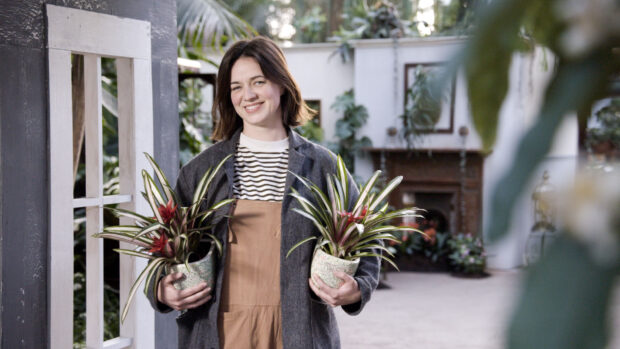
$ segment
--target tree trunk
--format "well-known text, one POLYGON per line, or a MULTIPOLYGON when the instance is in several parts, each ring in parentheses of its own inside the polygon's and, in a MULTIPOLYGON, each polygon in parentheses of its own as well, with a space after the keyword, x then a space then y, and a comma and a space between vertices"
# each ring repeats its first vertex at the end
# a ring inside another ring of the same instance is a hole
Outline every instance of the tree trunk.
POLYGON ((334 31, 338 30, 342 22, 342 17, 344 6, 344 0, 329 0, 329 7, 327 29, 327 35, 328 37, 332 35, 334 31))

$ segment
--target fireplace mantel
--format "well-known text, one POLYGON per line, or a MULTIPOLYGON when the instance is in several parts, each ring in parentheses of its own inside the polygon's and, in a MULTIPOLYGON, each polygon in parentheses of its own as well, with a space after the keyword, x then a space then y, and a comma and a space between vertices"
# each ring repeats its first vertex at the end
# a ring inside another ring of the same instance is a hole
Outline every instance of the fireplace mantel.
MULTIPOLYGON (((371 154, 390 153, 399 154, 411 154, 411 156, 421 155, 428 154, 441 154, 454 153, 458 154, 463 150, 456 148, 416 148, 412 149, 404 148, 392 148, 370 147, 366 147, 361 149, 371 154)), ((466 149, 466 155, 476 155, 480 156, 485 157, 491 154, 491 152, 484 151, 480 149, 466 149)))
POLYGON ((444 216, 447 222, 448 230, 452 233, 463 233, 478 234, 481 227, 483 168, 484 157, 489 154, 480 150, 469 149, 465 151, 465 167, 462 166, 462 149, 419 149, 389 148, 366 148, 372 158, 375 169, 384 169, 388 178, 403 176, 402 184, 390 195, 390 203, 399 208, 404 208, 403 197, 407 195, 413 195, 416 199, 414 206, 439 212, 444 216))

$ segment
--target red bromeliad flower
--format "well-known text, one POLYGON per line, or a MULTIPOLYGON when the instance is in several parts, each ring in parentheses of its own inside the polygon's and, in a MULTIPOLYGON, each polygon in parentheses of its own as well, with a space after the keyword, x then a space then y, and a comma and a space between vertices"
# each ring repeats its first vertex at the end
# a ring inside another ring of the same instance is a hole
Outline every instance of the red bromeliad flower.
POLYGON ((358 223, 363 220, 366 215, 368 210, 368 206, 364 206, 359 216, 354 216, 353 213, 349 212, 338 212, 339 215, 343 217, 347 217, 347 222, 346 224, 347 226, 353 222, 358 223))
POLYGON ((168 241, 168 238, 165 233, 162 232, 159 238, 155 237, 154 239, 153 237, 153 243, 151 249, 148 251, 151 253, 158 253, 165 256, 169 258, 173 257, 173 252, 171 247, 168 241))
POLYGON ((170 222, 174 217, 176 213, 177 208, 178 204, 173 207, 172 206, 173 202, 172 197, 168 202, 166 206, 162 205, 158 207, 158 210, 165 224, 169 224, 170 222))

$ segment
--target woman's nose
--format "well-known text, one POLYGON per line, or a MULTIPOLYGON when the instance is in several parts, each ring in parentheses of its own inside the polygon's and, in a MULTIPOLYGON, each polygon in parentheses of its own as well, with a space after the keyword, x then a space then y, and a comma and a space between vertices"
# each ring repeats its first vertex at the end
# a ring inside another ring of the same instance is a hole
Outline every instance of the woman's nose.
POLYGON ((252 87, 248 87, 244 89, 244 93, 243 96, 244 100, 251 100, 257 97, 256 93, 253 91, 252 87))

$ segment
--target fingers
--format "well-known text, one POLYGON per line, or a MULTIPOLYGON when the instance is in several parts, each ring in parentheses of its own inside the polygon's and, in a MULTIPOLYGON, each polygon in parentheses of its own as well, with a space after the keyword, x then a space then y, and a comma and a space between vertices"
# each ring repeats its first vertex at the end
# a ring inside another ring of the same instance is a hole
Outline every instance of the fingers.
POLYGON ((169 283, 173 283, 173 282, 184 278, 185 276, 183 273, 179 272, 175 273, 174 273, 166 275, 162 280, 163 281, 169 283))
POLYGON ((183 290, 179 290, 179 298, 186 298, 191 296, 206 289, 208 285, 204 282, 202 282, 197 285, 183 290))
POLYGON ((183 277, 182 272, 168 275, 162 279, 158 288, 158 300, 163 303, 176 310, 183 310, 197 307, 205 303, 211 299, 211 288, 204 282, 190 288, 183 290, 178 290, 174 287, 173 282, 183 277))
POLYGON ((179 293, 181 295, 180 299, 180 303, 184 305, 195 303, 197 301, 201 300, 210 295, 211 291, 211 288, 207 287, 205 287, 205 288, 197 292, 195 292, 187 296, 183 296, 183 292, 188 290, 185 290, 179 293))
POLYGON ((212 297, 210 293, 210 291, 207 296, 192 303, 186 305, 184 309, 192 309, 200 306, 204 304, 209 301, 212 297))
POLYGON ((314 293, 320 298, 328 304, 333 307, 338 306, 338 300, 333 296, 337 296, 337 290, 330 287, 326 284, 316 275, 312 275, 312 276, 309 280, 309 284, 314 293))
POLYGON ((361 294, 356 280, 352 277, 345 273, 336 272, 333 274, 344 281, 342 285, 338 288, 332 288, 327 285, 323 281, 318 275, 314 274, 312 276, 309 280, 310 287, 316 295, 332 307, 355 303, 361 299, 361 294))
POLYGON ((354 278, 350 275, 344 272, 340 271, 335 271, 334 270, 333 275, 342 280, 345 282, 349 282, 354 281, 354 278))

